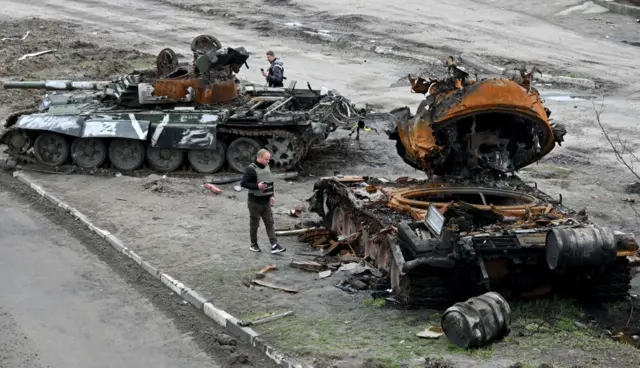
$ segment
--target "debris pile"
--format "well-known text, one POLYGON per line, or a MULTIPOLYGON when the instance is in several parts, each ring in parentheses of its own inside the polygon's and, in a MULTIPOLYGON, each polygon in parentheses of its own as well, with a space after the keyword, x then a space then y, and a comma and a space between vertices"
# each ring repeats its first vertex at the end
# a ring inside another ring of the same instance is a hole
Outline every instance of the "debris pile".
POLYGON ((290 263, 291 267, 317 273, 320 280, 335 274, 341 277, 334 286, 348 293, 354 293, 365 290, 379 293, 388 289, 389 285, 383 274, 358 256, 354 246, 360 239, 361 233, 353 233, 348 236, 336 235, 333 231, 323 228, 305 229, 298 237, 299 242, 307 242, 314 251, 310 252, 299 252, 298 255, 313 256, 314 260, 294 260, 290 263))

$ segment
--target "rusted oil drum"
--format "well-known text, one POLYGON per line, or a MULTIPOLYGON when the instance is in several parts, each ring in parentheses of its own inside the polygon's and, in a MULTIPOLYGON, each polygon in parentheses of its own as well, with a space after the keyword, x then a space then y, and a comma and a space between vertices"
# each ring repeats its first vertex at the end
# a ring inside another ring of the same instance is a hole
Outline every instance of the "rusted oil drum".
POLYGON ((566 267, 580 267, 597 266, 614 262, 616 257, 616 241, 614 231, 608 228, 594 227, 584 227, 580 228, 554 228, 547 233, 546 240, 546 258, 548 266, 551 270, 566 267))
POLYGON ((499 294, 495 292, 489 292, 479 296, 471 298, 464 302, 456 303, 445 311, 441 319, 441 325, 444 332, 451 343, 461 348, 470 348, 482 346, 508 335, 510 331, 510 316, 511 310, 506 300, 499 294))

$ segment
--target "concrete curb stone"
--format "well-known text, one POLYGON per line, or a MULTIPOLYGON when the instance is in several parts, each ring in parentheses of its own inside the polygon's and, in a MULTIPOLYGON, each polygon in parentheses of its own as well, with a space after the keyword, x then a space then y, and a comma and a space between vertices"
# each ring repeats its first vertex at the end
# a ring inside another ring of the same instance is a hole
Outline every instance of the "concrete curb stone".
POLYGON ((617 2, 613 1, 599 0, 593 0, 593 2, 608 9, 612 12, 623 15, 631 16, 640 18, 640 7, 631 5, 621 4, 617 2))
POLYGON ((255 348, 281 367, 286 368, 313 368, 307 364, 302 364, 277 351, 265 342, 256 331, 250 328, 240 326, 239 320, 227 312, 216 307, 197 292, 176 279, 154 267, 128 248, 115 236, 108 231, 99 228, 91 223, 85 215, 54 196, 49 194, 41 187, 20 171, 15 171, 12 176, 30 188, 53 204, 67 211, 91 230, 107 241, 114 249, 130 258, 146 271, 188 302, 197 308, 234 336, 255 348))

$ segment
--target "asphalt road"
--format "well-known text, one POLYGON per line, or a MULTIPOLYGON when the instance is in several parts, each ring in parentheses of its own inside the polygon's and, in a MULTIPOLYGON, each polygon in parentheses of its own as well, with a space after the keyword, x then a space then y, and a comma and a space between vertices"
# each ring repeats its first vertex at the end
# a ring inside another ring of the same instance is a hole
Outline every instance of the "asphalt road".
MULTIPOLYGON (((199 318, 198 312, 162 286, 146 285, 143 291, 139 285, 146 283, 143 275, 133 275, 139 282, 131 283, 132 272, 139 272, 130 265, 125 273, 115 270, 100 258, 104 256, 92 251, 68 230, 55 223, 56 219, 33 208, 29 202, 6 189, 4 184, 0 189, 0 315, 0 367, 22 368, 59 367, 69 368, 134 367, 166 367, 197 368, 247 366, 247 357, 235 343, 220 343, 219 334, 199 318), (179 310, 180 319, 174 317, 179 310)), ((272 365, 258 361, 253 366, 266 367, 272 365)))

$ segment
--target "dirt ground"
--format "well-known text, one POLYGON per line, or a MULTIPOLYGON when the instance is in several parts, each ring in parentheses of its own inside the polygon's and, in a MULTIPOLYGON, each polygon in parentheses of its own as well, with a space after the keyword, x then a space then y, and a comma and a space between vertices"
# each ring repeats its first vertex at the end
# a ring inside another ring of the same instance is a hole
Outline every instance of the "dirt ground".
MULTIPOLYGON (((498 66, 517 59, 540 65, 545 73, 590 78, 598 82, 596 90, 579 90, 557 85, 538 85, 555 120, 568 126, 567 141, 539 163, 520 173, 554 196, 561 192, 564 203, 574 208, 585 208, 598 223, 639 234, 637 210, 622 199, 638 197, 624 189, 636 179, 617 162, 595 120, 593 108, 604 100, 603 124, 632 149, 638 148, 639 78, 635 71, 640 50, 621 41, 639 42, 640 25, 630 18, 609 13, 594 5, 575 1, 547 1, 544 6, 523 1, 404 1, 401 6, 374 1, 349 0, 340 2, 253 0, 242 2, 166 1, 136 0, 129 1, 55 0, 22 3, 0 0, 6 22, 0 24, 0 37, 22 37, 27 30, 32 31, 26 40, 3 41, 1 77, 101 79, 153 64, 153 55, 166 46, 188 56, 190 39, 201 33, 213 34, 230 46, 245 46, 252 54, 249 70, 242 70, 240 76, 258 81, 264 51, 271 48, 284 58, 287 78, 336 89, 357 103, 369 102, 382 110, 405 105, 415 108, 422 97, 408 92, 407 73, 442 73, 433 60, 470 51, 498 66), (55 48, 57 52, 23 61, 15 61, 21 54, 55 48), (76 23, 53 23, 54 18, 76 23)), ((333 286, 339 275, 320 280, 313 274, 290 268, 288 263, 307 247, 288 237, 279 240, 289 250, 280 256, 247 252, 246 192, 235 192, 231 185, 222 186, 223 194, 217 196, 201 188, 202 179, 62 176, 30 174, 34 179, 123 240, 147 260, 205 295, 216 305, 243 319, 270 312, 294 310, 294 316, 256 328, 277 346, 307 360, 339 367, 392 366, 424 356, 443 357, 460 366, 506 367, 518 361, 529 367, 542 362, 562 366, 635 367, 640 351, 599 336, 606 326, 583 328, 574 322, 589 320, 590 314, 565 301, 548 301, 516 306, 514 335, 488 348, 472 352, 457 351, 443 339, 419 340, 414 334, 438 320, 437 311, 407 311, 373 305, 366 294, 348 295, 333 286), (268 276, 272 281, 301 290, 296 294, 246 288, 240 282, 270 262, 280 268, 268 276)), ((320 176, 336 174, 366 174, 392 178, 403 175, 422 176, 399 160, 392 142, 373 132, 362 135, 361 148, 339 131, 309 156, 315 159, 304 161, 304 175, 294 181, 277 181, 276 225, 284 229, 299 221, 288 216, 287 211, 310 197, 314 181, 320 176)), ((40 92, 24 91, 0 91, 0 115, 35 104, 40 92)), ((634 280, 634 293, 640 293, 640 280, 634 280)))

